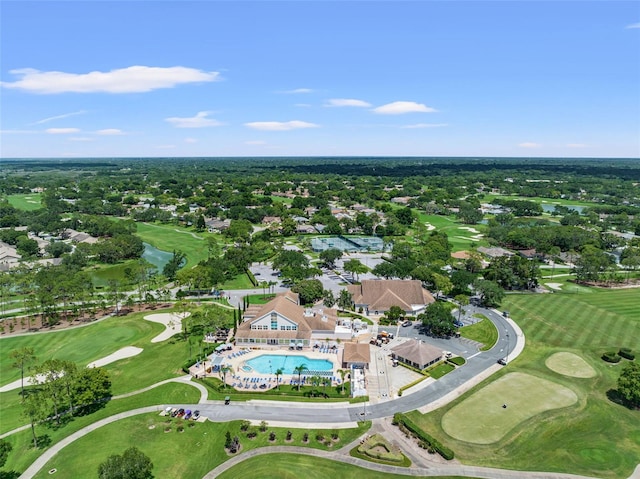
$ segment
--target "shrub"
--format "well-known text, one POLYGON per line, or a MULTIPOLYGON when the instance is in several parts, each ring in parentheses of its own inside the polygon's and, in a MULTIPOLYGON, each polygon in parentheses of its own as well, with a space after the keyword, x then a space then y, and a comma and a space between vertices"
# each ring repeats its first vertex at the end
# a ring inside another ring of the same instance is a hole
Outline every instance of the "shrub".
POLYGON ((316 436, 316 440, 319 442, 323 442, 324 440, 325 439, 323 434, 319 433, 316 436))
POLYGON ((306 443, 309 441, 309 434, 305 432, 303 436, 303 442, 306 443))
POLYGON ((269 437, 269 441, 273 442, 274 441, 276 440, 276 436, 275 432, 271 431, 273 432, 270 432, 269 437))
POLYGON ((253 431, 250 431, 246 434, 247 438, 251 439, 256 437, 257 436, 257 432, 255 430, 251 430, 253 431))
POLYGON ((454 452, 450 449, 442 444, 437 440, 422 430, 407 417, 401 413, 396 413, 394 416, 394 421, 405 427, 414 435, 428 446, 428 449, 432 449, 440 454, 444 458, 451 461, 454 457, 454 452))
POLYGON ((607 362, 612 363, 618 363, 621 359, 619 355, 615 352, 606 352, 602 355, 602 359, 607 362))
POLYGON ((621 348, 618 353, 619 355, 620 356, 624 358, 629 360, 633 360, 635 359, 635 355, 630 348, 621 348))
POLYGON ((286 439, 287 441, 291 441, 292 439, 292 432, 289 430, 288 430, 286 435, 286 439))

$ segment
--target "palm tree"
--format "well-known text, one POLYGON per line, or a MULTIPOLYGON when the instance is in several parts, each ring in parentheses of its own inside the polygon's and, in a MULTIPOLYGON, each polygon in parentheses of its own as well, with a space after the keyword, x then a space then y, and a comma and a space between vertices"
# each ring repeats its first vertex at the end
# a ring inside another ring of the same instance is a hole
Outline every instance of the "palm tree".
POLYGON ((298 374, 298 391, 300 391, 301 381, 301 376, 304 371, 308 371, 308 367, 304 364, 297 365, 299 366, 294 367, 294 372, 298 374))
POLYGON ((282 368, 279 368, 275 371, 276 379, 277 386, 276 386, 278 390, 280 389, 279 384, 279 378, 283 373, 284 372, 282 368))
POLYGON ((226 390, 227 385, 226 384, 226 375, 227 373, 232 371, 232 369, 231 367, 227 365, 223 365, 220 369, 220 373, 222 374, 223 380, 223 386, 226 390))
POLYGON ((345 390, 344 385, 344 380, 347 373, 347 371, 343 369, 339 369, 338 372, 341 377, 341 383, 342 393, 343 395, 345 390))

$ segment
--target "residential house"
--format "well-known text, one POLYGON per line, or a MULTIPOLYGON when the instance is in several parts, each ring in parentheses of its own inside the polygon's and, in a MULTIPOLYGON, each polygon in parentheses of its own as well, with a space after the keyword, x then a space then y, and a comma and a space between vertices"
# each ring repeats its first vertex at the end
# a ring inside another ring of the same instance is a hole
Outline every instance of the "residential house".
POLYGON ((370 347, 369 343, 345 343, 344 346, 342 361, 342 367, 346 369, 356 368, 363 369, 369 369, 370 357, 370 347))

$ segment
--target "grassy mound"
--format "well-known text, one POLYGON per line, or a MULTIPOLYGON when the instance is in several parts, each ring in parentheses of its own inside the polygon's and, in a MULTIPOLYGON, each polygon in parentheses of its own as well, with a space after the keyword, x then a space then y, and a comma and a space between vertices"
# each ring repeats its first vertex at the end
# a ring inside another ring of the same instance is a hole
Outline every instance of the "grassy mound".
POLYGON ((358 453, 367 456, 367 457, 392 463, 401 463, 404 461, 404 457, 399 448, 391 444, 380 434, 374 434, 366 439, 357 449, 358 453))

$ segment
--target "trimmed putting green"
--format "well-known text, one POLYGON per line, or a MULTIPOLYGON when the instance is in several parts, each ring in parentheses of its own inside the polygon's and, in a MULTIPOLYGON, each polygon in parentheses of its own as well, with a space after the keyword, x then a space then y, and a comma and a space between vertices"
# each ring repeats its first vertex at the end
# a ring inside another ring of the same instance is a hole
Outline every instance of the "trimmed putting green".
POLYGON ((41 197, 42 197, 40 193, 31 193, 27 194, 16 194, 8 195, 7 199, 10 205, 17 209, 25 211, 31 211, 39 209, 42 207, 41 201, 41 197))
POLYGON ((490 444, 500 440, 519 424, 543 412, 570 406, 576 403, 578 398, 574 391, 551 381, 523 373, 509 373, 474 394, 448 411, 442 418, 442 426, 445 432, 458 440, 478 444, 490 444))
POLYGON ((580 378, 591 378, 597 375, 596 371, 582 358, 575 354, 567 352, 557 352, 552 355, 545 361, 545 365, 554 372, 566 376, 580 378))

